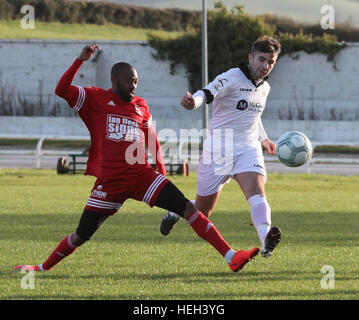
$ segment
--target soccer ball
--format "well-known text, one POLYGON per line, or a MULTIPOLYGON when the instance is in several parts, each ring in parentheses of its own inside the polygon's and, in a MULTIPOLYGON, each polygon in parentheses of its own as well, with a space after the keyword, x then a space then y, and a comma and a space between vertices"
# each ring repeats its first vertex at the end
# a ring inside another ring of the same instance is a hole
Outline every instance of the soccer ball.
POLYGON ((298 167, 304 164, 307 160, 311 158, 312 154, 312 146, 310 141, 305 134, 297 131, 285 132, 287 133, 282 134, 277 142, 277 156, 280 161, 287 166, 292 167, 298 167))

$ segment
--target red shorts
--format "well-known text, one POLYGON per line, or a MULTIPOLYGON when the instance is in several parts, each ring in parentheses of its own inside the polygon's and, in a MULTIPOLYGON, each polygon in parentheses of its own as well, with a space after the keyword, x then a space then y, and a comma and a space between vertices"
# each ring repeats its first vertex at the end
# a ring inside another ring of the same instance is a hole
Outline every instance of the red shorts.
POLYGON ((153 206, 159 194, 163 188, 170 180, 150 167, 142 169, 140 172, 137 171, 128 175, 124 175, 123 178, 103 181, 97 179, 91 193, 91 195, 85 207, 86 210, 111 214, 115 214, 125 201, 130 198, 147 203, 151 207, 153 206))

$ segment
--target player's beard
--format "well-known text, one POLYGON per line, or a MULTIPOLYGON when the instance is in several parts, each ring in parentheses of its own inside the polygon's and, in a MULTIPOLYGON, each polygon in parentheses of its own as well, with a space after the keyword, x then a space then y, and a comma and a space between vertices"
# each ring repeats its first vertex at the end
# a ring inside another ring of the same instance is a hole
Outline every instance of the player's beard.
POLYGON ((117 86, 117 93, 121 98, 122 99, 127 102, 131 102, 134 96, 135 92, 136 91, 130 90, 123 90, 118 84, 117 86))
POLYGON ((252 75, 251 75, 254 81, 259 82, 263 80, 268 74, 268 72, 262 71, 258 69, 256 71, 252 70, 252 75))

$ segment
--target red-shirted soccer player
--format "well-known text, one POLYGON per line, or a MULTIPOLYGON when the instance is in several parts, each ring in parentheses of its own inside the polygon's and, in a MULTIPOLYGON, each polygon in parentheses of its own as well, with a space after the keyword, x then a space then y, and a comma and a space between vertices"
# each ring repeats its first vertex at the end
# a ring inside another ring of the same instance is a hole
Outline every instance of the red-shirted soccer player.
POLYGON ((66 236, 44 262, 39 265, 21 265, 13 268, 17 270, 29 270, 42 271, 49 270, 83 244, 88 241, 102 223, 110 216, 116 213, 126 199, 130 198, 174 212, 185 218, 196 233, 202 238, 211 244, 226 260, 231 270, 238 271, 249 261, 258 254, 258 247, 248 251, 239 250, 234 252, 222 237, 213 224, 185 198, 181 191, 165 177, 166 171, 163 162, 160 145, 155 131, 151 123, 151 115, 145 100, 135 95, 138 79, 137 72, 131 65, 121 62, 114 65, 111 71, 112 89, 106 90, 95 87, 89 87, 71 86, 72 82, 81 65, 100 49, 95 43, 84 47, 80 55, 61 78, 55 91, 57 95, 65 99, 71 107, 78 111, 81 118, 88 128, 91 138, 86 174, 94 175, 97 179, 79 222, 76 231, 66 236), (158 173, 146 162, 145 142, 156 161, 158 173))

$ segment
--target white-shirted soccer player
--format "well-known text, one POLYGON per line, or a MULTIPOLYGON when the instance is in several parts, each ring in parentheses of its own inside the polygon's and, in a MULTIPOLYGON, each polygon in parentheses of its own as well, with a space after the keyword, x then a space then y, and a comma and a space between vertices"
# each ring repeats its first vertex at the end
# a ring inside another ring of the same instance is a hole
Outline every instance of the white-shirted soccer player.
MULTIPOLYGON (((262 124, 261 118, 270 89, 269 85, 266 81, 268 75, 274 67, 281 49, 280 43, 274 38, 267 36, 262 36, 253 43, 249 55, 249 63, 231 69, 219 75, 209 84, 192 95, 187 91, 180 104, 188 110, 194 109, 205 103, 213 102, 212 117, 210 125, 209 135, 204 144, 203 152, 198 170, 197 191, 195 206, 207 216, 211 214, 215 207, 224 184, 231 178, 237 181, 245 196, 250 206, 252 221, 257 231, 262 246, 261 253, 263 257, 269 258, 281 239, 281 230, 277 227, 271 227, 271 208, 267 201, 265 193, 266 173, 262 148, 269 154, 275 154, 276 146, 267 136, 262 124)), ((173 227, 180 217, 172 212, 168 212, 163 219, 160 227, 162 235, 168 235, 173 227)))

